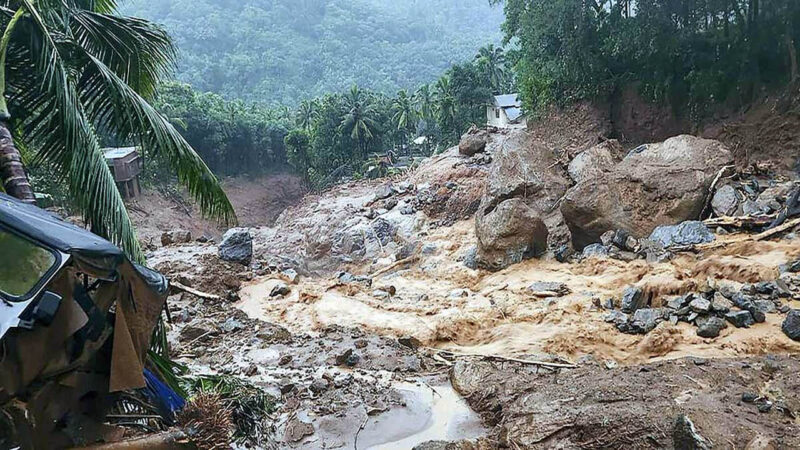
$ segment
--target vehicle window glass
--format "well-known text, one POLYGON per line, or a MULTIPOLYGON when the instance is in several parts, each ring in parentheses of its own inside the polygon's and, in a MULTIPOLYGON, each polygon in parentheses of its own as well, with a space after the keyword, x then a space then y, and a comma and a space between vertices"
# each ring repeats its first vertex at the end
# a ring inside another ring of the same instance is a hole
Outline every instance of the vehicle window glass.
POLYGON ((20 237, 0 229, 0 290, 11 300, 24 298, 35 288, 44 275, 53 268, 56 263, 56 257, 52 252, 20 237))

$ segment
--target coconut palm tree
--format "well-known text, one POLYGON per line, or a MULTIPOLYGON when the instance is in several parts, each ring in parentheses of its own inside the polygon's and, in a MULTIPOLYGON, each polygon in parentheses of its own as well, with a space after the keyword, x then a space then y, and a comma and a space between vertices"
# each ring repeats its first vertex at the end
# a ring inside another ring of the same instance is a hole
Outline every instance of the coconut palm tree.
POLYGON ((412 99, 405 90, 400 90, 398 93, 396 98, 392 99, 391 109, 393 113, 393 117, 392 119, 398 130, 404 131, 404 134, 415 129, 416 121, 418 114, 414 106, 412 99))
POLYGON ((299 105, 296 114, 296 125, 302 129, 308 131, 319 114, 316 101, 303 100, 299 105))
POLYGON ((356 142, 361 159, 366 159, 368 143, 374 138, 374 134, 377 129, 377 122, 375 118, 377 115, 377 109, 369 95, 359 89, 357 85, 353 85, 350 91, 344 96, 345 114, 340 125, 342 133, 349 135, 352 140, 356 142))
POLYGON ((33 202, 33 192, 28 181, 19 149, 24 149, 27 162, 48 162, 56 168, 92 230, 118 244, 137 260, 143 259, 131 222, 100 148, 99 135, 111 135, 118 141, 136 144, 147 154, 160 154, 205 213, 227 222, 235 221, 234 211, 217 180, 202 160, 162 114, 157 112, 147 101, 174 64, 175 50, 170 38, 162 29, 147 21, 117 15, 115 0, 22 0, 0 0, 0 130, 0 177, 7 193, 28 202, 33 202))
POLYGON ((434 98, 434 94, 429 84, 424 84, 414 93, 414 102, 419 112, 422 119, 429 120, 433 118, 434 98))
POLYGON ((447 133, 453 131, 456 113, 456 101, 451 86, 449 77, 445 75, 438 80, 435 86, 435 107, 436 117, 440 125, 440 128, 447 133))
POLYGON ((478 65, 488 77, 494 91, 499 92, 503 87, 507 76, 505 67, 506 59, 503 48, 494 46, 492 43, 487 46, 480 48, 475 58, 478 65))

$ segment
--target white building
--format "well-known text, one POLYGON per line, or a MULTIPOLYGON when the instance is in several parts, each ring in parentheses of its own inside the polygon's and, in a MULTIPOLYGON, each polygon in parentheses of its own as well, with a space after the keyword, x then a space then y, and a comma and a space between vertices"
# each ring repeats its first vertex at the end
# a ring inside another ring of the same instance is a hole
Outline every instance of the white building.
POLYGON ((507 94, 493 97, 492 104, 487 106, 487 125, 499 128, 527 128, 527 121, 525 115, 522 109, 522 104, 518 97, 518 94, 507 94))

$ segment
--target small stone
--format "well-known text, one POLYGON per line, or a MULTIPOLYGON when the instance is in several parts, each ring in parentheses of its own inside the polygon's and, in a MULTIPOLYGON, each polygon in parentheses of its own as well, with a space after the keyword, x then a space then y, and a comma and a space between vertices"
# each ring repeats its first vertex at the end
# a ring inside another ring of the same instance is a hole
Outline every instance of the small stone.
POLYGON ((358 349, 363 349, 367 347, 368 345, 368 341, 364 339, 359 339, 355 341, 354 342, 354 346, 358 349))
POLYGON ((692 295, 688 295, 684 296, 676 296, 667 301, 667 307, 674 310, 679 310, 684 307, 689 305, 692 299, 692 295))
POLYGON ((283 296, 287 295, 290 291, 289 286, 284 282, 278 282, 272 289, 270 293, 270 297, 274 297, 283 296))
POLYGON ((344 387, 353 383, 354 379, 353 375, 349 374, 339 374, 334 377, 333 382, 334 387, 339 388, 344 387))
POLYGON ((243 324, 237 320, 231 317, 226 320, 221 326, 222 330, 226 332, 226 333, 230 333, 238 330, 244 328, 243 324))
POLYGON ((349 349, 336 357, 336 364, 341 366, 344 365, 351 367, 355 366, 360 360, 360 356, 352 349, 349 349))
POLYGON ((722 329, 727 327, 725 320, 717 317, 710 317, 703 320, 698 319, 698 326, 697 335, 704 338, 714 338, 718 337, 722 329))
POLYGON ((425 243, 421 248, 421 253, 424 255, 430 255, 435 254, 438 249, 437 245, 433 243, 425 243))
POLYGON ((558 262, 563 263, 567 262, 569 258, 573 255, 574 251, 572 247, 568 244, 564 244, 557 248, 554 253, 555 257, 558 262))
POLYGON ((398 343, 403 346, 412 349, 416 349, 422 346, 422 342, 418 339, 412 336, 405 336, 398 339, 398 343))
POLYGON ((698 297, 691 301, 689 307, 695 312, 699 314, 708 314, 711 309, 711 302, 702 297, 698 297))
POLYGON ((604 304, 603 305, 604 309, 609 310, 614 310, 615 308, 613 300, 614 299, 608 298, 604 304))
POLYGON ((604 319, 606 323, 612 323, 616 326, 619 326, 621 324, 627 324, 629 317, 628 315, 618 310, 614 310, 607 314, 604 319))
POLYGON ((715 292, 711 302, 711 309, 715 312, 719 313, 724 314, 728 313, 734 307, 733 303, 719 292, 715 292))
POLYGON ((286 269, 281 272, 282 275, 287 279, 289 283, 294 284, 296 284, 298 280, 299 275, 296 270, 292 269, 286 269))
POLYGON ((287 354, 282 356, 281 356, 278 362, 279 367, 280 366, 284 366, 292 362, 293 359, 292 355, 287 354))
POLYGON ((392 196, 394 192, 391 184, 386 184, 377 188, 376 193, 375 191, 374 197, 375 201, 379 200, 383 200, 388 198, 392 196))
POLYGON ((759 403, 757 407, 759 412, 763 413, 767 413, 771 411, 773 404, 771 401, 766 400, 764 401, 759 403))
POLYGON ((725 319, 736 327, 739 328, 748 328, 755 323, 751 314, 749 311, 731 311, 725 315, 725 319))
POLYGON ((796 341, 800 341, 800 310, 796 309, 792 309, 787 315, 782 325, 782 331, 791 339, 796 341))
POLYGON ((687 320, 690 323, 694 323, 699 316, 699 314, 695 312, 691 312, 687 317, 686 321, 687 320))
POLYGON ((448 296, 451 299, 463 298, 468 297, 470 293, 469 290, 465 289, 455 289, 451 291, 450 292, 448 296))
POLYGON ((559 282, 536 282, 528 286, 528 291, 532 293, 534 296, 545 297, 558 297, 568 295, 571 291, 566 284, 559 282))
POLYGON ((775 290, 774 283, 766 281, 761 282, 757 283, 753 286, 757 294, 768 295, 772 294, 775 290))
POLYGON ((632 313, 645 306, 646 301, 644 298, 642 289, 638 287, 632 286, 625 289, 622 299, 621 306, 622 311, 626 313, 632 313))
POLYGON ((595 243, 587 246, 583 249, 582 256, 584 258, 594 257, 595 258, 604 258, 609 256, 608 248, 599 243, 595 243))
POLYGON ((757 310, 763 312, 761 313, 768 314, 775 313, 777 310, 775 303, 769 300, 756 299, 753 302, 757 310))
POLYGON ((668 310, 664 308, 643 308, 635 311, 631 325, 632 331, 645 334, 653 330, 661 322, 669 318, 668 310))
POLYGON ((380 289, 377 289, 372 292, 373 297, 374 297, 380 300, 385 300, 390 298, 390 294, 384 290, 380 289))
POLYGON ((319 394, 325 391, 329 388, 329 383, 326 379, 322 378, 318 378, 313 381, 309 387, 310 391, 316 394, 319 394))
POLYGON ((746 392, 742 394, 741 399, 743 402, 748 403, 754 403, 759 397, 759 395, 754 393, 748 392, 746 392))

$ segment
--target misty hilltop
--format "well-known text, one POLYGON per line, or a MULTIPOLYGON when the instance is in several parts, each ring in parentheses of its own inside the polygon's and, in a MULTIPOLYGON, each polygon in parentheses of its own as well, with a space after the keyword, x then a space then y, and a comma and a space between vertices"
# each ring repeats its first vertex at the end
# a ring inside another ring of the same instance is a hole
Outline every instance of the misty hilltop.
POLYGON ((341 91, 356 83, 364 87, 387 93, 413 88, 436 79, 451 65, 471 58, 479 47, 501 40, 502 8, 489 6, 487 0, 466 0, 455 2, 448 0, 246 0, 133 0, 123 8, 127 14, 143 17, 164 25, 174 38, 180 50, 177 77, 199 89, 248 100, 295 104, 300 100, 333 91, 341 91))

